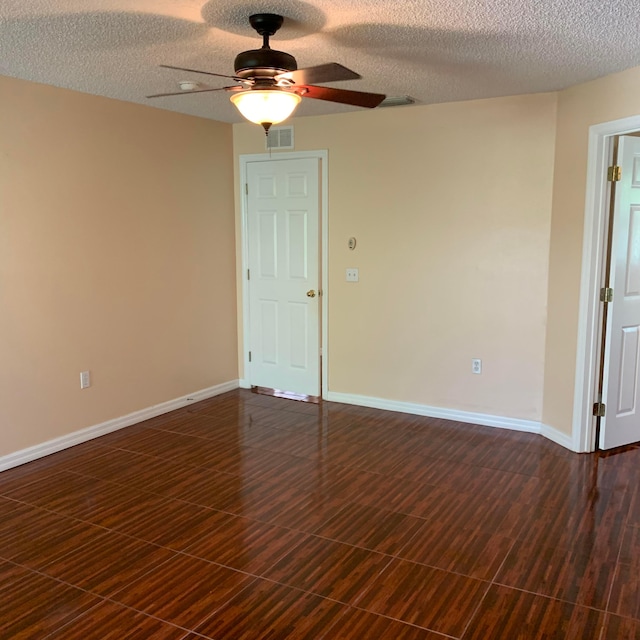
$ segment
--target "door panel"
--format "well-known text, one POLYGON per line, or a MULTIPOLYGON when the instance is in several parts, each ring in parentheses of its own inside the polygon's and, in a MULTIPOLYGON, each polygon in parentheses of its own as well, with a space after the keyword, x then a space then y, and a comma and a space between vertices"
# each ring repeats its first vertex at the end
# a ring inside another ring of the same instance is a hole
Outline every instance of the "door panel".
POLYGON ((277 236, 276 211, 261 211, 258 213, 259 225, 258 233, 260 237, 258 245, 259 253, 259 257, 258 261, 259 267, 259 276, 264 279, 273 279, 277 278, 277 236))
POLYGON ((619 163, 622 168, 622 179, 616 184, 611 245, 610 285, 613 289, 613 302, 607 306, 607 337, 605 345, 605 364, 603 383, 603 396, 606 407, 606 415, 601 420, 600 447, 606 449, 640 441, 640 138, 622 136, 620 140, 618 153, 619 163))
POLYGON ((625 296, 640 296, 640 207, 633 207, 631 212, 630 219, 629 239, 627 255, 626 289, 625 296))
POLYGON ((630 413, 635 413, 635 403, 637 392, 638 350, 640 345, 638 326, 634 327, 624 327, 622 330, 622 341, 620 365, 620 370, 618 374, 619 383, 619 401, 616 416, 618 417, 626 415, 630 413))
POLYGON ((320 371, 319 298, 317 294, 319 283, 319 160, 314 159, 276 160, 247 163, 248 194, 247 198, 248 262, 250 273, 249 286, 249 349, 251 353, 248 376, 250 384, 299 394, 320 396, 320 371), (316 294, 313 298, 306 295, 311 290, 316 294))

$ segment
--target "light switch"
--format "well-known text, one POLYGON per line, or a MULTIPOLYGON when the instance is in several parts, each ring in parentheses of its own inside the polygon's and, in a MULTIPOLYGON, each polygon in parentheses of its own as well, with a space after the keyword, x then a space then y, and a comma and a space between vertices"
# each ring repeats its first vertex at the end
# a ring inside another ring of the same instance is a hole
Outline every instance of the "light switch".
POLYGON ((346 269, 346 281, 349 282, 358 282, 359 280, 359 272, 358 268, 350 268, 346 269))

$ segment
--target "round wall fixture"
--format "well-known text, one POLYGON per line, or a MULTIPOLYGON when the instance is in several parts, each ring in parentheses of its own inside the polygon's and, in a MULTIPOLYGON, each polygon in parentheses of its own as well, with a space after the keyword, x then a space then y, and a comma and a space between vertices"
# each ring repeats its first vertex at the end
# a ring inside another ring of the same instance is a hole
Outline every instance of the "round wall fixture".
POLYGON ((348 247, 350 250, 354 250, 357 242, 355 237, 350 237, 348 241, 348 247))

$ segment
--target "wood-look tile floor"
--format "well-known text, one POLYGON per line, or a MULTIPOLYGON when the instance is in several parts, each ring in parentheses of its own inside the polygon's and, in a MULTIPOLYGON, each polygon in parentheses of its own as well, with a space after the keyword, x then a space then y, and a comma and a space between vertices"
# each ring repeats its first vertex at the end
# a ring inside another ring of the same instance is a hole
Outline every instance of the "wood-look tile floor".
POLYGON ((608 454, 575 455, 539 436, 330 403, 314 405, 235 391, 148 421, 0 474, 0 639, 116 640, 133 639, 181 640, 339 639, 442 640, 640 639, 640 447, 631 447, 608 454))

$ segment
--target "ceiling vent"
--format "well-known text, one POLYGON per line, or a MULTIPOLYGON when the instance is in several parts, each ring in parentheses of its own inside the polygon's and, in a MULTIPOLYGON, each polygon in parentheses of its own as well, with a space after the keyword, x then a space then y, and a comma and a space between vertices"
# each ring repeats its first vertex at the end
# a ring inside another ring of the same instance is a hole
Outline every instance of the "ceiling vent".
POLYGON ((381 102, 378 108, 404 106, 408 105, 415 104, 416 100, 409 96, 388 96, 381 102))
POLYGON ((270 127, 267 137, 266 146, 267 150, 280 149, 294 149, 294 133, 293 126, 283 126, 281 127, 270 127))

